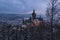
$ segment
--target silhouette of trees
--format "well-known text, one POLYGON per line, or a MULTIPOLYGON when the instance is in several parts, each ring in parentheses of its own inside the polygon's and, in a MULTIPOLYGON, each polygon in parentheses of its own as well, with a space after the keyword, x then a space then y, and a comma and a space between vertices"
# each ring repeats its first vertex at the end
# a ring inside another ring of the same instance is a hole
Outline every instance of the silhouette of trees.
POLYGON ((47 21, 54 22, 51 24, 57 24, 58 22, 59 20, 60 22, 60 2, 57 1, 59 0, 51 0, 50 3, 47 8, 46 12, 46 16, 47 16, 49 20, 47 21))
POLYGON ((58 15, 60 10, 58 6, 60 6, 58 3, 58 0, 50 0, 49 6, 47 8, 46 15, 48 19, 49 24, 50 22, 51 32, 51 40, 53 40, 53 29, 55 26, 53 25, 56 25, 59 20, 59 19, 58 15))

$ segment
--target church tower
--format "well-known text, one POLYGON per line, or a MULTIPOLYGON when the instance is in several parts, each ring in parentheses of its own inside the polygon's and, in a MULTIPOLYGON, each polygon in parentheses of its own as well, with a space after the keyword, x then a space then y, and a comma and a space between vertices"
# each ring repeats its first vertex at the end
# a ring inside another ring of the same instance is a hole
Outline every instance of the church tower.
POLYGON ((36 15, 35 10, 33 10, 32 17, 33 21, 36 17, 36 15))

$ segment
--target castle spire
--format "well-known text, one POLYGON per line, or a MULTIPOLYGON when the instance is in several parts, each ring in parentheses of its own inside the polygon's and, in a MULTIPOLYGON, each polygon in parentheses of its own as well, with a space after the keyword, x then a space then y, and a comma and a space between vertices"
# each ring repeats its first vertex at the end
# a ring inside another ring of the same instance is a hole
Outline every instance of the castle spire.
POLYGON ((35 10, 33 8, 33 13, 35 13, 35 10))
POLYGON ((34 8, 33 11, 32 16, 33 20, 36 18, 36 14, 34 8))

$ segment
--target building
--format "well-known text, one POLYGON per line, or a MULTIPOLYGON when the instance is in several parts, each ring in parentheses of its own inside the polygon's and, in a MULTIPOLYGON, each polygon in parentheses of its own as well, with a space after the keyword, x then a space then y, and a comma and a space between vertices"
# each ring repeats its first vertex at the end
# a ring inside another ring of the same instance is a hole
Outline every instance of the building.
POLYGON ((40 26, 41 23, 43 23, 43 19, 40 14, 40 17, 35 17, 37 16, 35 10, 33 10, 33 11, 30 18, 24 19, 23 20, 23 25, 26 25, 30 27, 35 26, 40 26))
POLYGON ((34 9, 32 15, 32 19, 33 21, 36 17, 36 14, 34 9))
POLYGON ((43 25, 44 21, 43 23, 43 19, 40 14, 40 17, 35 17, 37 16, 35 10, 33 10, 33 11, 30 18, 24 19, 23 18, 23 23, 22 27, 24 28, 21 28, 22 33, 25 33, 25 35, 23 35, 25 40, 27 39, 28 40, 34 40, 38 38, 40 39, 41 40, 40 38, 41 36, 40 32, 41 34, 41 29, 45 26, 40 26, 43 25), (36 36, 37 38, 35 38, 36 36), (35 36, 32 36, 33 35, 35 36), (38 35, 38 36, 37 37, 37 35, 38 35))

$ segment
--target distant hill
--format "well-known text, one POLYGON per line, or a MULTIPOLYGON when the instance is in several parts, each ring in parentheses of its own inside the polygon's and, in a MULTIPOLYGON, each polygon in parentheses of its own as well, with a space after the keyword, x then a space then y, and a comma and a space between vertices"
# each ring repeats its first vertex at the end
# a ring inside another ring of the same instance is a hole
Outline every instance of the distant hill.
POLYGON ((26 18, 30 17, 30 14, 0 14, 0 21, 1 19, 6 20, 14 20, 20 18, 26 18))
MULTIPOLYGON (((0 14, 0 20, 16 20, 22 18, 28 18, 32 15, 30 14, 0 14)), ((46 16, 42 15, 43 18, 46 18, 44 17, 46 16)), ((38 14, 37 16, 39 16, 38 14)))
MULTIPOLYGON (((8 22, 6 23, 14 25, 20 24, 18 25, 22 24, 22 20, 20 19, 24 18, 28 18, 32 15, 30 14, 0 14, 0 21, 4 22, 8 22)), ((41 16, 45 19, 44 15, 41 16)), ((39 16, 38 14, 37 16, 39 16)))

